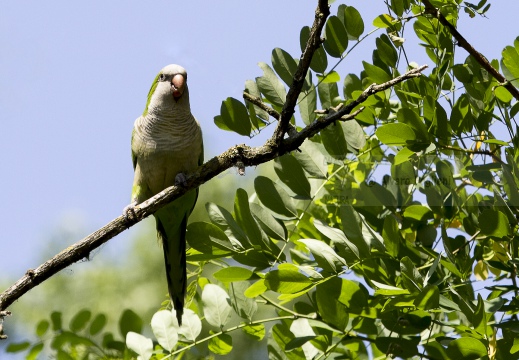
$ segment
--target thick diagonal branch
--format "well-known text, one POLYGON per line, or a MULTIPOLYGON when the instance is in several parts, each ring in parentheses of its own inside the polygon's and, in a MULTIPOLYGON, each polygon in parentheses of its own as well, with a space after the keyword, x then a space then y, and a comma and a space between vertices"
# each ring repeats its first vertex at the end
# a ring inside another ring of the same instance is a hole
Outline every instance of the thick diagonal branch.
POLYGON ((279 145, 288 129, 289 123, 294 113, 298 98, 304 84, 306 75, 308 71, 314 52, 321 46, 321 33, 327 18, 330 13, 327 0, 319 0, 315 15, 315 19, 305 48, 302 54, 296 71, 294 75, 292 83, 287 94, 285 103, 280 114, 279 121, 271 139, 274 146, 279 145))
POLYGON ((16 300, 42 282, 48 279, 61 270, 82 259, 87 258, 92 251, 120 233, 152 214, 165 205, 177 199, 188 191, 193 190, 228 169, 235 166, 255 166, 269 161, 288 152, 296 150, 306 139, 313 136, 326 127, 338 120, 344 120, 353 119, 355 113, 349 114, 370 96, 378 92, 383 91, 405 80, 418 76, 427 66, 421 66, 383 84, 370 86, 355 100, 344 106, 338 111, 319 118, 294 135, 282 140, 274 149, 268 140, 265 145, 258 147, 251 147, 244 145, 238 145, 211 159, 200 167, 186 181, 185 187, 172 186, 144 202, 136 206, 134 216, 130 219, 120 216, 82 240, 64 250, 35 269, 27 271, 25 275, 0 295, 0 311, 4 310, 16 300))
POLYGON ((425 11, 439 20, 442 25, 448 28, 451 34, 456 40, 459 46, 466 50, 469 54, 473 56, 480 65, 486 70, 512 94, 515 99, 519 101, 519 90, 508 81, 498 70, 494 68, 484 55, 477 51, 458 31, 455 26, 450 23, 440 11, 431 4, 429 0, 421 0, 425 6, 425 11))

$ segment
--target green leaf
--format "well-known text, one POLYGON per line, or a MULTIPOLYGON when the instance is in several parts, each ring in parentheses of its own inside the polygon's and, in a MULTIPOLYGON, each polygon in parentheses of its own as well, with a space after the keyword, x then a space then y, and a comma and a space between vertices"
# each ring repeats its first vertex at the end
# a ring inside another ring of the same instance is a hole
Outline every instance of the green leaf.
POLYGON ((319 266, 324 270, 330 272, 335 273, 341 270, 343 266, 346 266, 346 261, 341 257, 327 244, 322 241, 314 239, 302 239, 298 241, 303 243, 310 251, 313 255, 319 266))
POLYGON ((310 177, 320 179, 326 179, 328 172, 328 168, 326 158, 323 152, 326 151, 320 147, 315 143, 310 140, 306 140, 300 147, 300 151, 294 151, 293 155, 301 165, 305 171, 309 174, 310 177))
POLYGON ((315 87, 312 85, 308 91, 302 91, 298 97, 298 101, 299 111, 304 124, 309 126, 316 119, 316 115, 315 111, 317 108, 317 95, 315 87))
POLYGON ((375 292, 375 294, 381 295, 392 296, 396 295, 409 294, 409 291, 401 288, 381 283, 374 280, 370 280, 377 288, 375 292))
POLYGON ((245 289, 244 295, 250 298, 254 298, 262 294, 268 290, 268 289, 263 278, 253 283, 246 291, 245 289))
POLYGON ((297 215, 297 209, 291 197, 282 188, 267 177, 259 176, 254 179, 254 187, 258 197, 262 203, 262 204, 275 213, 288 218, 292 218, 297 215))
MULTIPOLYGON (((327 67, 327 57, 322 45, 314 52, 310 65, 311 69, 318 73, 324 73, 327 67)), ((307 25, 301 29, 300 36, 300 43, 301 51, 304 51, 310 34, 310 29, 307 25)))
POLYGON ((287 52, 279 48, 275 48, 272 52, 272 57, 271 61, 274 69, 281 79, 289 86, 291 86, 293 81, 293 77, 297 69, 297 64, 293 57, 287 52))
POLYGON ((385 64, 391 68, 395 68, 398 60, 398 54, 392 43, 390 39, 387 35, 383 34, 378 38, 376 39, 377 53, 380 58, 385 64))
POLYGON ((447 351, 448 356, 453 359, 465 359, 463 360, 478 359, 487 356, 487 349, 484 344, 480 341, 474 338, 470 337, 463 337, 458 339, 451 341, 448 346, 447 351))
POLYGON ((202 292, 202 299, 204 315, 208 323, 216 327, 221 328, 227 323, 231 316, 231 306, 229 305, 230 299, 227 293, 223 289, 216 285, 212 284, 206 284, 202 292))
POLYGON ((362 83, 358 76, 354 74, 348 74, 345 78, 343 86, 343 94, 345 99, 353 99, 354 97, 354 92, 356 92, 361 91, 362 87, 362 83))
POLYGON ((344 12, 344 24, 350 39, 358 39, 363 34, 364 30, 364 23, 360 13, 357 9, 352 6, 346 6, 344 12))
POLYGON ((290 351, 294 349, 300 348, 309 341, 315 339, 317 335, 308 335, 310 336, 297 337, 289 341, 285 346, 285 351, 290 351))
POLYGON ((267 244, 265 243, 260 229, 258 224, 253 217, 250 210, 248 196, 247 192, 244 189, 240 188, 236 192, 234 206, 234 213, 236 221, 241 228, 244 229, 251 244, 252 244, 258 248, 269 249, 267 244))
POLYGON ((405 146, 410 143, 412 143, 416 140, 416 136, 412 128, 405 124, 399 123, 389 123, 384 125, 383 125, 376 130, 376 135, 379 140, 383 143, 387 145, 405 146))
MULTIPOLYGON (((269 123, 269 116, 267 112, 257 106, 246 100, 245 101, 251 123, 257 130, 269 123)), ((245 85, 245 89, 244 91, 257 98, 261 98, 261 94, 257 85, 255 81, 251 80, 246 80, 245 85)))
POLYGON ((395 13, 397 15, 400 17, 403 15, 404 11, 404 4, 403 0, 393 0, 391 3, 391 8, 395 13))
POLYGON ((428 285, 421 291, 419 295, 415 298, 414 303, 416 307, 424 310, 428 310, 435 309, 439 308, 440 295, 438 287, 434 285, 428 285))
POLYGON ((516 87, 519 87, 519 80, 518 82, 519 74, 519 53, 517 49, 517 38, 515 47, 509 46, 505 47, 502 53, 502 58, 501 63, 505 77, 516 87))
POLYGON ((420 222, 424 222, 430 219, 433 219, 434 215, 432 211, 428 207, 421 205, 409 205, 404 211, 404 216, 405 218, 420 222))
POLYGON ((89 332, 89 334, 93 336, 97 334, 103 329, 107 322, 107 317, 103 314, 98 314, 93 320, 90 325, 89 332))
POLYGON ((271 68, 265 63, 261 62, 258 64, 263 71, 264 72, 263 76, 256 78, 256 82, 260 91, 265 97, 269 101, 273 104, 282 107, 286 100, 286 90, 284 86, 271 68))
MULTIPOLYGON (((220 116, 218 119, 219 122, 223 122, 228 129, 237 133, 245 136, 249 136, 252 130, 250 119, 248 114, 247 109, 243 103, 236 99, 229 96, 225 101, 222 101, 220 112, 220 116)), ((218 124, 215 117, 215 123, 218 127, 218 124)), ((225 128, 222 129, 226 130, 225 128)))
POLYGON ((509 221, 506 215, 498 210, 490 209, 486 209, 481 212, 478 218, 479 223, 481 230, 483 234, 497 238, 504 238, 508 236, 511 230, 509 221))
POLYGON ((89 310, 85 309, 83 309, 78 312, 71 320, 69 327, 72 332, 77 332, 83 329, 86 325, 90 319, 92 314, 89 310))
POLYGON ((275 291, 281 294, 294 294, 311 288, 313 285, 312 281, 307 277, 298 271, 285 269, 286 270, 274 270, 267 273, 264 280, 266 287, 270 290, 275 291))
POLYGON ((364 147, 366 143, 366 137, 365 133, 363 129, 355 119, 348 121, 340 122, 347 144, 354 149, 358 150, 364 147))
POLYGON ((255 203, 250 203, 249 205, 252 214, 260 226, 267 235, 275 239, 285 241, 286 237, 286 229, 283 223, 280 222, 273 217, 270 212, 260 205, 255 203))
POLYGON ((421 291, 421 286, 423 282, 423 279, 421 275, 414 265, 411 259, 407 255, 400 260, 400 269, 402 276, 402 281, 404 285, 411 293, 415 293, 421 291))
POLYGON ((421 310, 408 311, 410 312, 390 311, 386 312, 381 315, 382 322, 386 328, 393 332, 403 335, 410 335, 417 334, 430 327, 432 322, 431 316, 428 312, 421 310))
POLYGON ((329 55, 333 57, 340 58, 348 46, 348 35, 346 29, 344 25, 337 16, 330 16, 327 21, 325 27, 325 38, 324 47, 326 51, 329 55))
POLYGON ((241 317, 249 321, 252 321, 253 316, 256 312, 258 308, 257 304, 255 300, 247 297, 244 294, 249 286, 247 282, 244 281, 240 282, 235 282, 231 284, 229 288, 229 292, 231 300, 231 304, 236 313, 241 317))
POLYGON ((43 349, 44 345, 43 343, 37 343, 39 344, 35 344, 29 351, 25 358, 27 360, 36 360, 43 349))
POLYGON ((391 76, 385 71, 381 68, 363 61, 363 67, 372 83, 373 82, 374 82, 378 84, 381 84, 391 80, 391 76))
POLYGON ((62 329, 62 316, 61 312, 59 312, 53 311, 50 316, 52 324, 52 330, 54 331, 58 331, 62 329))
POLYGON ((186 239, 191 247, 204 254, 213 255, 216 257, 230 255, 234 250, 233 246, 226 234, 218 227, 212 223, 202 222, 194 222, 189 224, 187 228, 186 239))
POLYGON ((320 102, 323 109, 328 109, 334 105, 334 99, 339 98, 338 87, 337 83, 328 83, 320 82, 317 88, 320 102))
POLYGON ((184 341, 190 342, 194 342, 201 332, 202 328, 202 323, 200 319, 196 313, 192 309, 185 308, 182 317, 182 324, 178 331, 178 335, 182 337, 184 341))
POLYGON ((221 269, 214 273, 213 272, 213 276, 218 280, 224 282, 230 282, 248 280, 254 273, 250 270, 242 267, 230 266, 221 269))
POLYGON ((477 299, 477 306, 473 316, 472 323, 474 327, 474 330, 485 336, 487 336, 487 323, 485 307, 484 301, 481 296, 482 295, 478 294, 477 299))
POLYGON ((36 327, 36 335, 41 338, 41 337, 45 335, 48 330, 50 326, 50 324, 47 320, 43 320, 39 322, 36 327))
POLYGON ((76 360, 68 353, 60 349, 58 349, 56 355, 56 360, 76 360))
POLYGON ((228 334, 224 333, 210 339, 208 343, 208 349, 212 352, 218 355, 225 355, 229 353, 232 349, 232 337, 228 334))
POLYGON ((125 339, 128 332, 133 332, 140 333, 142 330, 143 323, 141 318, 133 310, 127 309, 123 311, 119 320, 119 327, 120 333, 125 339))
POLYGON ((416 141, 424 144, 429 143, 429 136, 428 131, 423 119, 414 111, 410 109, 403 108, 398 111, 397 116, 399 123, 405 124, 411 127, 414 131, 416 137, 416 141))
POLYGON ((150 359, 153 353, 153 344, 152 340, 145 337, 137 333, 129 331, 125 337, 126 339, 126 345, 129 349, 133 351, 139 355, 141 360, 146 360, 150 359))
POLYGON ((317 75, 318 80, 319 82, 328 83, 335 83, 339 81, 340 81, 340 75, 335 71, 331 71, 331 72, 323 74, 324 75, 317 75))
POLYGON ((179 327, 175 317, 171 311, 165 310, 160 310, 154 314, 151 320, 151 327, 156 339, 161 346, 166 350, 170 352, 174 349, 178 341, 178 335, 176 327, 179 327))
POLYGON ((386 14, 382 14, 373 20, 373 25, 376 27, 385 29, 386 28, 393 26, 395 19, 390 16, 391 15, 386 14))
POLYGON ((497 98, 503 102, 508 103, 513 99, 513 95, 503 86, 499 86, 495 88, 494 92, 497 98))
POLYGON ((358 249, 358 254, 361 258, 365 258, 370 256, 370 244, 366 240, 363 233, 362 226, 362 222, 361 218, 355 209, 351 205, 347 204, 342 204, 340 210, 340 216, 342 225, 342 230, 347 237, 350 242, 358 249))
POLYGON ((378 336, 375 341, 376 347, 381 351, 386 354, 387 358, 397 358, 395 357, 406 359, 413 357, 415 355, 419 355, 418 350, 418 345, 420 341, 420 337, 405 338, 401 337, 390 337, 378 336))
POLYGON ((290 154, 285 154, 285 155, 278 157, 274 160, 274 169, 280 180, 297 195, 303 199, 310 199, 311 197, 310 188, 311 190, 310 184, 302 167, 294 156, 290 154))
POLYGON ((348 145, 346 141, 345 134, 342 122, 338 122, 322 130, 320 134, 322 142, 326 150, 329 154, 335 158, 340 160, 344 160, 349 152, 352 152, 348 149, 348 145))
POLYGON ((256 324, 254 325, 248 325, 241 328, 244 332, 244 333, 256 340, 260 341, 264 338, 265 334, 265 328, 264 324, 256 324))
POLYGON ((246 234, 242 228, 238 224, 234 218, 231 213, 221 206, 213 203, 206 203, 206 210, 211 221, 223 230, 230 230, 232 239, 230 239, 232 245, 243 248, 249 248, 253 245, 250 244, 246 234))
POLYGON ((396 219, 392 216, 386 216, 384 219, 384 223, 383 227, 382 236, 384 240, 384 243, 389 254, 394 257, 398 257, 399 250, 400 248, 400 244, 402 240, 402 236, 400 233, 399 225, 396 219))
POLYGON ((316 301, 319 314, 326 323, 330 324, 339 330, 344 330, 348 324, 349 314, 348 307, 339 301, 338 301, 342 293, 342 287, 343 281, 350 281, 348 280, 334 277, 329 280, 318 285, 316 289, 316 301))
POLYGON ((11 353, 20 352, 25 350, 29 348, 31 344, 29 341, 23 341, 25 342, 15 343, 10 343, 6 348, 6 352, 11 353))

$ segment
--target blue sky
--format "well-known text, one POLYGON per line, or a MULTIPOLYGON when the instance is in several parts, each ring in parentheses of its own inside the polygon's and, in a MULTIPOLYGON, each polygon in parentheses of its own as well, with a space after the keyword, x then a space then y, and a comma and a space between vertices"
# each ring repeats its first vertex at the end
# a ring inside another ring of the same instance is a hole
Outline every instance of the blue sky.
MULTIPOLYGON (((0 15, 0 101, 2 142, 0 141, 1 187, 4 195, 0 212, 0 277, 18 278, 30 267, 35 267, 49 237, 64 223, 81 228, 86 235, 119 215, 129 200, 133 174, 130 156, 130 136, 134 120, 142 112, 149 87, 156 73, 166 64, 179 63, 188 70, 192 110, 203 126, 207 159, 237 143, 258 144, 264 139, 250 139, 219 130, 214 124, 213 117, 219 113, 221 101, 230 95, 240 99, 245 80, 261 75, 257 62, 270 62, 271 50, 278 46, 299 58, 299 29, 312 23, 316 1, 284 0, 244 1, 101 1, 95 0, 87 2, 50 1, 46 2, 27 1, 3 2, 0 15)), ((516 25, 519 3, 515 1, 494 1, 487 18, 470 20, 464 15, 459 29, 472 44, 490 58, 499 58, 503 47, 512 43, 519 31, 516 25)), ((338 73, 360 72, 362 59, 370 60, 375 35, 352 53, 341 65, 338 73)), ((382 0, 355 0, 346 3, 356 7, 364 17, 367 32, 372 29, 371 19, 386 11, 382 0)), ((421 52, 407 55, 420 64, 431 63, 421 52)), ((134 229, 114 239, 121 247, 134 229)), ((80 238, 70 238, 66 244, 72 244, 80 238)), ((410 28, 406 35, 413 41, 410 28)), ((457 51, 465 59, 464 50, 457 51)), ((408 43, 408 49, 418 48, 408 43)))

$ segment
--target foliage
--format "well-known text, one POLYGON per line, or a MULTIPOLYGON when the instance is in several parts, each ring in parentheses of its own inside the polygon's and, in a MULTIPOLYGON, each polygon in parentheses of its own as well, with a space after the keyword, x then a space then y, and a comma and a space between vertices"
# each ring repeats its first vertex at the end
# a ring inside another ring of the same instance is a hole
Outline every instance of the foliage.
MULTIPOLYGON (((233 351, 233 335, 238 330, 259 341, 265 338, 270 359, 355 358, 395 357, 441 359, 519 359, 517 267, 519 263, 519 207, 518 128, 514 118, 519 110, 517 99, 470 55, 461 64, 455 61, 455 40, 437 19, 425 12, 420 0, 387 0, 388 12, 373 19, 374 30, 364 35, 367 24, 355 8, 343 4, 327 21, 323 35, 327 38, 316 52, 299 99, 295 124, 302 127, 319 119, 318 102, 325 112, 352 101, 370 84, 387 82, 414 64, 407 62, 405 36, 411 27, 434 66, 428 74, 397 85, 368 99, 356 120, 334 124, 306 142, 296 152, 277 158, 272 164, 277 178, 256 177, 253 194, 237 189, 232 213, 216 203, 206 203, 209 221, 192 222, 188 228, 190 279, 183 324, 179 327, 172 312, 164 307, 151 318, 153 341, 135 325, 122 332, 128 348, 111 348, 102 336, 90 333, 96 319, 88 311, 77 314, 66 331, 59 327, 51 344, 58 358, 87 358, 80 350, 101 358, 113 350, 120 359, 136 353, 140 359, 179 358, 202 345, 213 354, 225 355, 233 351), (364 62, 362 73, 341 75, 334 69, 358 43, 379 33, 371 62, 364 62), (258 309, 265 307, 277 309, 274 317, 258 317, 258 309), (204 270, 212 266, 220 268, 210 276, 204 270), (211 329, 206 337, 200 337, 202 329, 211 329)), ((298 62, 283 49, 272 50, 272 66, 260 62, 263 76, 247 81, 244 90, 280 112, 298 62)), ((214 121, 220 128, 248 136, 264 130, 270 123, 267 112, 256 104, 227 97, 214 121)), ((461 10, 472 16, 485 13, 490 5, 484 0, 475 5, 459 0, 430 1, 454 25, 461 10)), ((519 39, 503 50, 502 59, 490 61, 493 67, 501 70, 513 85, 519 86, 519 39)), ((10 351, 34 350, 43 343, 11 344, 10 351)), ((50 325, 39 323, 36 332, 43 337, 50 325)), ((302 50, 311 29, 301 29, 302 50)))

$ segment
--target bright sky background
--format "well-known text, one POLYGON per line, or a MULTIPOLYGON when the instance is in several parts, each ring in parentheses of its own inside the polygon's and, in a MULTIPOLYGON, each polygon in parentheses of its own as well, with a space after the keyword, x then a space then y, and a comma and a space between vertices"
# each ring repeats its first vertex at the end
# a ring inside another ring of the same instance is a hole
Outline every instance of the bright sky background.
MULTIPOLYGON (((279 46, 298 59, 300 27, 312 24, 317 1, 286 0, 240 1, 104 1, 94 0, 80 2, 60 1, 5 1, 0 12, 0 120, 2 138, 0 142, 0 183, 3 193, 0 215, 0 278, 20 278, 27 269, 38 266, 39 254, 45 250, 45 241, 66 222, 69 227, 81 227, 86 235, 119 215, 129 201, 133 173, 130 156, 130 137, 134 120, 143 110, 148 90, 156 73, 168 63, 180 63, 188 70, 192 111, 202 124, 207 159, 237 143, 260 144, 261 139, 251 140, 217 129, 212 118, 219 113, 221 101, 230 96, 240 99, 245 80, 261 76, 258 61, 270 62, 271 50, 279 46)), ((487 18, 471 20, 464 14, 459 29, 472 44, 489 58, 499 58, 504 46, 512 44, 518 33, 519 1, 494 0, 487 18)), ((379 32, 357 48, 340 66, 341 77, 350 72, 359 73, 362 61, 370 59, 374 41, 379 32)), ((345 2, 358 8, 365 20, 367 32, 372 30, 371 19, 386 11, 382 0, 354 0, 345 2)), ((431 64, 421 53, 407 53, 412 61, 431 64)), ((133 228, 113 240, 121 247, 132 233, 133 228)), ((69 238, 66 244, 72 244, 80 238, 69 238)), ((459 48, 458 53, 465 59, 465 52, 459 48)), ((254 169, 248 169, 249 175, 254 176, 254 169)), ((405 34, 410 37, 412 28, 405 34)))

